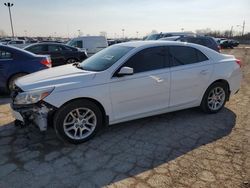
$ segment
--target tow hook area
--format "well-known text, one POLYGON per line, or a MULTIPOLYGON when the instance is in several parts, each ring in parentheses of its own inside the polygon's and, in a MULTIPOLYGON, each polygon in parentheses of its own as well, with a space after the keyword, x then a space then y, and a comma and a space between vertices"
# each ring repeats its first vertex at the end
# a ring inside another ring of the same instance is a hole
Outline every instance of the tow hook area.
POLYGON ((16 111, 20 113, 23 119, 23 122, 18 120, 16 120, 15 124, 22 127, 23 126, 31 124, 29 123, 33 123, 35 124, 39 127, 40 131, 45 131, 47 130, 48 120, 48 116, 49 112, 54 110, 56 109, 52 106, 48 104, 44 103, 40 103, 38 106, 38 104, 31 106, 22 107, 14 108, 16 111))
POLYGON ((44 105, 40 108, 34 108, 33 110, 34 114, 33 115, 34 119, 33 120, 38 127, 39 127, 40 131, 46 131, 47 129, 47 122, 48 112, 52 110, 53 109, 50 109, 44 105))

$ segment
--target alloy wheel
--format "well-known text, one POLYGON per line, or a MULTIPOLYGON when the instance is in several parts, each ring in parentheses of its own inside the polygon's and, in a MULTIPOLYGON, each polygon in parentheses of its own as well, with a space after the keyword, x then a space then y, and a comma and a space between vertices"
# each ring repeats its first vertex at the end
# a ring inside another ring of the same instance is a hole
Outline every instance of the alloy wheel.
POLYGON ((221 87, 217 87, 213 88, 209 93, 208 98, 208 106, 211 110, 215 111, 221 108, 223 105, 225 101, 225 97, 226 95, 224 89, 221 87))
POLYGON ((94 112, 91 110, 87 108, 77 108, 68 113, 65 118, 63 122, 63 128, 66 135, 72 139, 77 140, 83 139, 87 137, 91 134, 92 134, 96 127, 97 123, 97 118, 94 112))

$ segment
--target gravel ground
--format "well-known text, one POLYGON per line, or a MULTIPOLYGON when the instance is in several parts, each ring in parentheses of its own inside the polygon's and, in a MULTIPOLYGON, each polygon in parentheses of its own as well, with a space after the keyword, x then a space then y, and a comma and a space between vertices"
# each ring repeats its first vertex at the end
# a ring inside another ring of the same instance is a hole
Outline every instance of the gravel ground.
POLYGON ((104 131, 88 142, 77 146, 64 144, 57 140, 51 127, 46 134, 41 134, 36 127, 30 126, 25 128, 15 127, 9 109, 9 99, 0 98, 0 188, 17 187, 93 187, 182 187, 211 187, 250 188, 250 120, 249 116, 250 96, 250 48, 239 48, 225 51, 224 53, 233 54, 244 62, 243 72, 244 78, 240 92, 231 99, 223 110, 217 114, 211 115, 204 114, 197 109, 191 109, 165 114, 108 127, 104 131))

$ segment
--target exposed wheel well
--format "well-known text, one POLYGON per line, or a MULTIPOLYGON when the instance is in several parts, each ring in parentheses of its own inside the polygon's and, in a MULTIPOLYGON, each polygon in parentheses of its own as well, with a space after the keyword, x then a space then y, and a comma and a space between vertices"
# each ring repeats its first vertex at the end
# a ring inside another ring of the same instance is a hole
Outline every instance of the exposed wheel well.
POLYGON ((30 74, 26 72, 17 72, 19 73, 15 73, 10 76, 9 77, 6 83, 6 87, 8 90, 9 83, 12 78, 17 75, 22 74, 30 74))
POLYGON ((98 101, 94 99, 86 97, 82 97, 84 98, 76 98, 69 101, 68 101, 62 105, 62 106, 66 105, 71 102, 78 100, 84 100, 82 99, 87 100, 88 100, 96 104, 100 109, 102 113, 103 117, 103 121, 105 124, 106 125, 108 124, 109 120, 109 116, 107 115, 105 110, 102 104, 98 101))

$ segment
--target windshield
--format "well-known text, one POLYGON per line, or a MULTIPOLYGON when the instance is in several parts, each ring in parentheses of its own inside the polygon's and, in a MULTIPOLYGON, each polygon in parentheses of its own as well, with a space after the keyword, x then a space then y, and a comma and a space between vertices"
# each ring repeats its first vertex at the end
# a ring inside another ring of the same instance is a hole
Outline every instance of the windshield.
POLYGON ((81 63, 79 65, 82 69, 92 71, 102 71, 107 69, 110 67, 121 58, 130 51, 134 47, 121 46, 117 45, 119 46, 112 46, 105 49, 99 52, 85 60, 81 63))
POLYGON ((160 34, 152 34, 148 36, 145 40, 158 40, 160 38, 160 34))
POLYGON ((72 40, 70 40, 65 44, 71 46, 72 46, 72 44, 76 41, 72 40))

